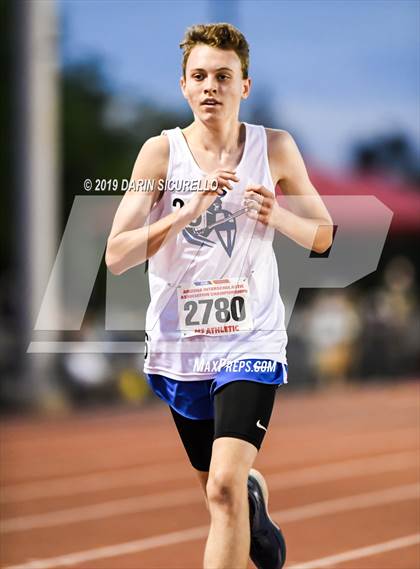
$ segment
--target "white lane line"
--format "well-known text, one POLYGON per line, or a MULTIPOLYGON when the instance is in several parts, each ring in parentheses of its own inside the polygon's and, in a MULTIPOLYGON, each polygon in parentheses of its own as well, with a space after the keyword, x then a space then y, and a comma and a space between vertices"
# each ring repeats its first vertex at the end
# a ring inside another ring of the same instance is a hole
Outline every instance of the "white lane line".
MULTIPOLYGON (((203 538, 208 534, 209 526, 206 525, 128 542, 105 547, 96 548, 50 558, 35 560, 16 565, 6 567, 5 569, 46 569, 70 566, 79 563, 124 555, 175 544, 194 541, 203 538)), ((392 488, 384 491, 357 495, 344 498, 311 504, 301 508, 279 511, 269 515, 279 518, 280 523, 290 521, 313 518, 334 512, 339 512, 402 501, 418 496, 420 485, 415 484, 392 488)))
POLYGON ((109 501, 93 505, 67 509, 42 514, 17 517, 3 520, 0 526, 0 533, 6 533, 57 526, 108 518, 116 516, 143 512, 161 508, 166 508, 200 502, 204 497, 198 487, 193 489, 187 489, 163 493, 157 493, 146 496, 109 501))
POLYGON ((293 471, 269 475, 266 478, 270 488, 275 490, 277 489, 301 486, 352 477, 361 476, 366 476, 380 473, 404 470, 408 468, 420 466, 420 454, 416 451, 412 452, 392 453, 375 457, 348 460, 316 466, 309 467, 293 471))
POLYGON ((315 569, 329 567, 332 565, 379 554, 398 549, 411 546, 420 543, 420 533, 410 535, 400 538, 365 547, 347 551, 342 553, 290 566, 289 569, 315 569))
MULTIPOLYGON (((177 480, 188 479, 192 473, 187 469, 185 461, 175 461, 170 463, 140 467, 127 468, 123 470, 96 473, 42 481, 23 484, 14 484, 0 488, 0 503, 18 502, 63 496, 72 496, 76 494, 91 494, 92 492, 117 488, 137 487, 146 485, 156 481, 177 480)), ((314 476, 324 470, 328 472, 330 466, 342 464, 349 464, 351 469, 358 460, 361 464, 369 462, 370 458, 359 457, 354 459, 346 460, 340 460, 302 469, 302 473, 309 469, 313 469, 314 476)), ((382 454, 374 458, 378 460, 389 458, 398 461, 406 456, 414 456, 418 451, 413 451, 398 452, 382 454)), ((263 466, 268 467, 272 465, 279 466, 283 464, 275 460, 264 461, 263 466)), ((299 476, 300 469, 295 469, 289 472, 292 477, 299 476)), ((279 473, 279 477, 287 476, 287 473, 279 473)), ((273 474, 271 481, 275 483, 276 478, 273 474)), ((322 458, 318 456, 318 461, 322 458)))
POLYGON ((115 471, 93 473, 79 476, 75 476, 29 483, 4 486, 1 489, 0 503, 20 502, 46 498, 68 496, 89 493, 116 488, 125 488, 129 486, 139 486, 161 481, 184 479, 193 475, 189 469, 187 464, 184 460, 169 463, 146 466, 138 466, 115 471))
MULTIPOLYGON (((187 462, 183 460, 142 466, 135 466, 122 469, 103 471, 81 475, 43 479, 35 481, 4 485, 0 489, 0 503, 6 503, 94 492, 96 480, 99 490, 124 487, 131 485, 140 486, 149 484, 151 480, 174 480, 192 477, 187 462)), ((418 434, 418 429, 402 429, 397 431, 366 434, 359 449, 361 454, 382 453, 389 449, 390 444, 402 441, 406 443, 410 441, 417 442, 418 434), (378 448, 378 442, 387 443, 378 448)), ((340 456, 331 456, 334 450, 343 449, 355 439, 360 440, 359 436, 343 436, 341 439, 324 451, 320 449, 308 449, 302 445, 302 457, 293 461, 293 466, 313 460, 318 461, 327 460, 333 458, 340 460, 340 456)), ((262 459, 261 464, 262 468, 274 466, 288 466, 287 462, 283 462, 278 456, 268 457, 262 459)), ((398 452, 414 450, 411 444, 406 448, 392 449, 398 452)), ((272 438, 277 439, 273 433, 272 438)))
POLYGON ((273 518, 278 518, 280 524, 298 521, 303 519, 307 519, 333 513, 378 506, 386 504, 414 499, 419 499, 420 493, 420 484, 410 484, 384 490, 340 498, 327 501, 318 502, 286 510, 279 510, 269 515, 273 518))
MULTIPOLYGON (((108 501, 92 505, 60 510, 39 514, 20 516, 3 520, 0 525, 0 533, 7 533, 69 524, 133 513, 137 513, 199 502, 203 499, 202 493, 197 488, 191 488, 108 501)), ((275 490, 299 487, 323 482, 387 472, 399 471, 418 466, 418 457, 415 453, 399 453, 368 459, 360 459, 307 468, 266 476, 270 490, 275 490)))
POLYGON ((65 567, 84 562, 115 557, 122 555, 130 554, 180 543, 198 540, 207 536, 209 529, 208 525, 170 533, 111 546, 101 547, 60 556, 52 558, 35 560, 20 564, 7 567, 4 569, 47 569, 59 567, 65 567))

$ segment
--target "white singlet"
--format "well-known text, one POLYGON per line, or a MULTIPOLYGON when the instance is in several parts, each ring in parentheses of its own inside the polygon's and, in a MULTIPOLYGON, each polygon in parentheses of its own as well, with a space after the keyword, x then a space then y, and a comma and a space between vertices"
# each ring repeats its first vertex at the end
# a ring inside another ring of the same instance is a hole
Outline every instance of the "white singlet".
MULTIPOLYGON (((147 311, 145 328, 147 335, 144 371, 150 374, 156 374, 183 381, 214 379, 217 362, 251 359, 269 359, 285 364, 287 337, 284 321, 284 306, 280 296, 277 264, 272 245, 274 230, 246 216, 242 202, 246 188, 250 183, 263 185, 270 191, 275 191, 269 168, 266 133, 263 126, 244 123, 246 131, 243 155, 235 171, 240 182, 232 183, 233 189, 217 199, 203 214, 175 236, 170 237, 149 260, 149 281, 151 301, 147 311), (213 363, 197 370, 197 359, 213 363)), ((168 136, 170 148, 167 176, 170 186, 152 210, 148 223, 153 223, 188 202, 194 195, 193 185, 207 175, 196 163, 181 129, 177 128, 163 132, 168 136)))

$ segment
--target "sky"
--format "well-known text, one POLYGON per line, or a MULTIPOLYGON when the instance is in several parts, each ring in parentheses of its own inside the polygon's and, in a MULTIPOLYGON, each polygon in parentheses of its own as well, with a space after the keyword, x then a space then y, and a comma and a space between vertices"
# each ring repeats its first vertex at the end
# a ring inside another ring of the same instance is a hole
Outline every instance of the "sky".
POLYGON ((113 90, 124 100, 146 97, 166 107, 183 108, 187 105, 180 92, 181 56, 179 44, 187 27, 195 23, 228 21, 239 27, 250 44, 250 75, 253 81, 253 91, 245 105, 252 106, 259 97, 266 100, 268 117, 272 117, 272 124, 264 124, 286 129, 304 144, 305 153, 317 164, 334 169, 346 167, 352 143, 399 130, 409 135, 420 150, 420 3, 416 0, 198 0, 58 0, 59 10, 62 66, 91 56, 100 59, 113 90))

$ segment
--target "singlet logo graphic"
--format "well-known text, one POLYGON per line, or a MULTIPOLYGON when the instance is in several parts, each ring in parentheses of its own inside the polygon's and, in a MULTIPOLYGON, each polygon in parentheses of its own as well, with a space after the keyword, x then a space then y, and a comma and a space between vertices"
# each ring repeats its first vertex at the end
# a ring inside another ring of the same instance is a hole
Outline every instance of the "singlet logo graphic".
POLYGON ((235 218, 245 213, 245 207, 233 213, 223 207, 222 198, 217 198, 211 206, 201 215, 183 230, 183 234, 187 241, 194 245, 213 247, 216 242, 216 237, 222 245, 229 257, 231 257, 235 245, 237 228, 235 218))

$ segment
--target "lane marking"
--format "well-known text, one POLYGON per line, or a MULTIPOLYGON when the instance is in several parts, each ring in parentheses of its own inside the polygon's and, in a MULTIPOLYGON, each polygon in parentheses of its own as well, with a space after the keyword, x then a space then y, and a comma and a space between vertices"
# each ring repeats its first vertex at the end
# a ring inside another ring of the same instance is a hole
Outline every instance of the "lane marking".
MULTIPOLYGON (((417 445, 419 432, 418 428, 403 428, 390 431, 375 432, 352 434, 340 434, 339 438, 328 441, 328 445, 321 448, 316 448, 312 445, 305 444, 304 438, 298 445, 302 450, 299 458, 293 460, 292 467, 306 463, 310 460, 321 461, 333 458, 344 461, 347 457, 336 456, 332 457, 337 451, 347 450, 350 444, 354 448, 354 452, 359 451, 362 457, 364 453, 369 454, 373 452, 380 454, 387 452, 391 444, 399 447, 391 449, 395 452, 414 450, 417 445)), ((64 477, 59 474, 41 476, 31 481, 20 481, 3 484, 2 489, 13 492, 25 488, 47 487, 53 484, 63 481, 67 484, 72 484, 73 479, 80 479, 86 477, 100 476, 104 474, 111 474, 113 470, 107 468, 106 471, 91 472, 87 474, 76 474, 64 477)), ((272 465, 290 467, 290 462, 277 456, 271 457, 266 456, 261 458, 260 462, 264 467, 272 465)), ((115 474, 136 468, 141 469, 158 465, 145 463, 143 465, 127 466, 122 467, 115 465, 115 474)), ((269 434, 274 445, 280 437, 284 443, 285 433, 284 429, 277 435, 274 429, 269 434)), ((160 461, 159 465, 168 472, 174 462, 186 465, 185 460, 176 461, 172 460, 167 462, 160 461)), ((8 466, 14 464, 13 457, 9 457, 8 466)), ((15 448, 18 444, 15 440, 13 444, 15 448)), ((24 453, 24 448, 19 452, 24 453)), ((34 437, 35 442, 38 437, 34 437)))
MULTIPOLYGON (((210 526, 202 526, 150 537, 110 546, 91 549, 44 559, 34 560, 25 563, 9 566, 4 569, 48 569, 58 567, 65 567, 79 563, 134 553, 170 545, 194 541, 206 537, 210 526)), ((275 512, 272 516, 279 517, 281 523, 287 521, 293 521, 321 516, 333 512, 341 512, 371 506, 377 506, 410 499, 418 496, 420 484, 412 484, 389 489, 384 491, 368 493, 344 498, 311 504, 304 507, 275 512)))
MULTIPOLYGON (((176 480, 191 478, 191 473, 184 460, 169 463, 132 467, 113 471, 99 472, 85 475, 64 477, 27 483, 4 485, 1 490, 0 503, 20 502, 30 500, 95 492, 95 490, 105 490, 113 488, 125 488, 129 485, 136 486, 149 485, 151 481, 176 480)), ((262 460, 260 468, 266 468, 272 466, 283 466, 284 463, 278 461, 278 456, 270 460, 262 460)), ((306 453, 300 462, 305 462, 312 457, 306 453)), ((318 459, 322 459, 322 455, 318 452, 312 456, 318 459)), ((399 453, 388 453, 380 456, 397 456, 399 453)), ((350 459, 350 461, 369 460, 361 457, 360 458, 350 459)), ((327 465, 320 464, 309 468, 322 468, 327 465)), ((372 448, 373 452, 381 452, 377 449, 372 448)), ((405 451, 400 454, 405 455, 409 451, 405 451)), ((297 469, 291 472, 297 473, 297 469)))
POLYGON ((102 472, 29 483, 3 486, 1 490, 0 503, 22 502, 38 499, 65 496, 69 496, 116 488, 125 488, 130 485, 136 487, 149 484, 153 482, 191 478, 193 473, 188 469, 186 462, 183 460, 164 464, 131 467, 116 471, 102 472))
POLYGON ((416 451, 414 452, 393 453, 376 457, 346 460, 325 465, 313 466, 289 472, 274 474, 266 476, 267 481, 272 489, 277 489, 308 485, 315 483, 319 483, 353 477, 367 476, 380 473, 404 470, 407 468, 420 466, 420 454, 416 451))
MULTIPOLYGON (((0 524, 0 533, 7 533, 69 524, 133 513, 137 513, 188 504, 199 503, 204 497, 198 487, 190 488, 107 501, 91 505, 59 510, 38 514, 19 516, 2 520, 0 524)), ((267 483, 271 491, 299 487, 323 482, 389 472, 399 471, 418 466, 418 456, 416 452, 391 454, 386 457, 374 457, 370 459, 360 459, 316 467, 312 467, 266 476, 267 483)))
POLYGON ((122 555, 130 554, 180 543, 198 540, 206 537, 210 526, 200 526, 200 527, 168 533, 160 536, 156 536, 111 546, 101 547, 46 559, 32 560, 23 564, 8 566, 4 569, 49 569, 59 567, 65 567, 84 562, 115 557, 122 555))
POLYGON ((289 569, 315 569, 329 567, 336 564, 379 554, 414 545, 420 543, 420 533, 410 535, 400 538, 361 548, 351 550, 338 554, 290 566, 289 569))
POLYGON ((274 518, 278 518, 280 524, 298 521, 328 514, 373 507, 396 502, 414 499, 419 499, 420 493, 420 484, 410 484, 378 491, 313 503, 308 505, 298 507, 285 510, 279 510, 269 515, 274 518))

